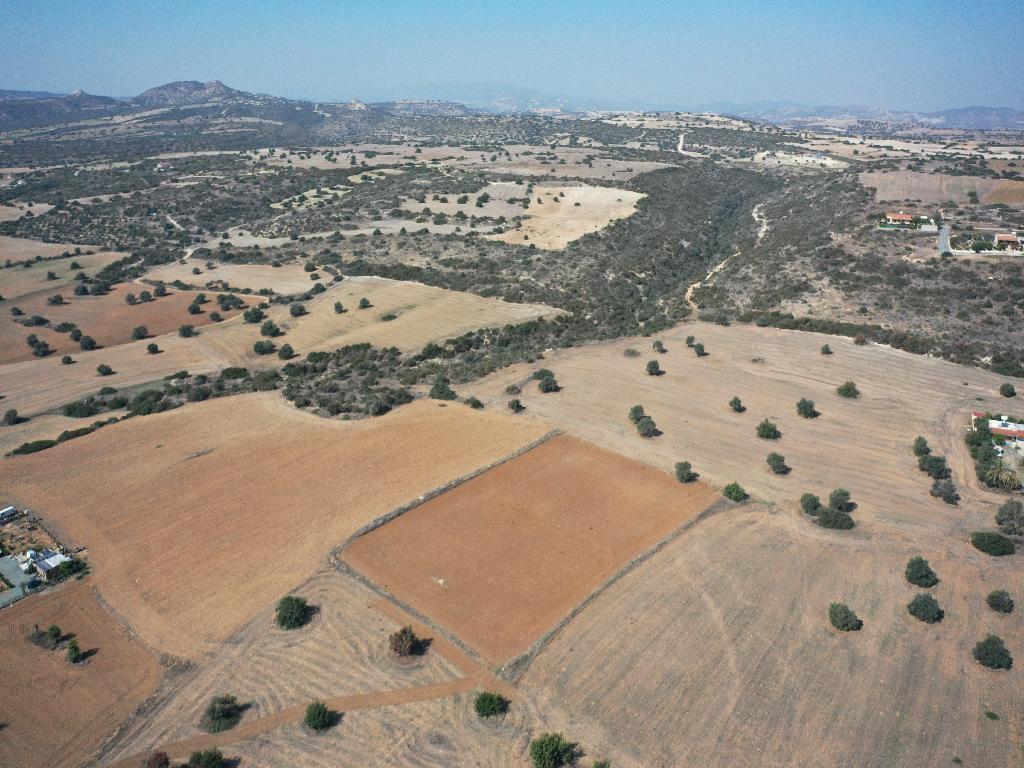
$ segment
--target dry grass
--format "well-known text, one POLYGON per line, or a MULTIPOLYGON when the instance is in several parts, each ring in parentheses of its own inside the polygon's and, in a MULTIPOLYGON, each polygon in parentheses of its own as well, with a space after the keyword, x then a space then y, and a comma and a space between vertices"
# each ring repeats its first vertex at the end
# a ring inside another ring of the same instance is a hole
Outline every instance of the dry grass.
POLYGON ((635 192, 613 188, 584 186, 536 186, 530 199, 529 208, 522 212, 529 216, 519 227, 496 235, 487 235, 487 238, 515 244, 533 244, 542 249, 560 249, 587 233, 598 231, 613 221, 630 216, 635 210, 636 203, 645 196, 635 192))
POLYGON ((299 263, 288 263, 278 267, 256 264, 229 264, 217 262, 215 269, 206 269, 206 259, 196 257, 185 260, 185 264, 179 261, 159 267, 147 273, 145 277, 150 280, 159 280, 168 283, 178 280, 191 285, 203 286, 212 281, 224 281, 233 288, 259 290, 268 288, 282 294, 305 293, 315 284, 299 263), (201 274, 193 274, 193 268, 200 268, 201 274))
POLYGON ((108 603, 153 647, 180 656, 199 657, 318 568, 327 551, 366 522, 423 493, 513 451, 539 436, 541 426, 509 416, 474 412, 464 406, 421 401, 379 419, 347 423, 322 419, 288 407, 276 393, 257 393, 192 405, 170 412, 129 420, 42 453, 0 461, 0 490, 5 497, 33 509, 72 544, 88 546, 96 582, 108 603))
MULTIPOLYGON (((285 306, 274 306, 266 312, 286 333, 275 340, 278 346, 288 342, 300 356, 316 350, 333 350, 348 344, 369 343, 379 346, 395 346, 407 352, 418 352, 427 342, 450 338, 484 326, 499 326, 557 312, 542 305, 514 304, 461 292, 374 277, 349 278, 307 303, 308 315, 293 319, 285 306), (356 308, 360 298, 367 297, 373 307, 361 310, 356 308), (340 300, 349 311, 337 315, 332 305, 340 300), (393 321, 381 319, 395 314, 393 321)), ((251 348, 261 338, 258 324, 246 324, 239 317, 202 329, 198 337, 183 339, 175 333, 155 338, 163 353, 150 356, 145 349, 152 339, 74 354, 76 365, 62 366, 58 355, 0 366, 0 389, 7 397, 5 404, 28 416, 47 411, 94 392, 104 385, 122 388, 153 382, 180 370, 204 374, 230 366, 258 367, 280 362, 275 358, 258 357, 251 348), (98 364, 109 364, 116 373, 103 378, 96 374, 98 364)), ((181 322, 201 321, 203 316, 189 316, 181 322)))
POLYGON ((876 188, 876 201, 889 201, 919 200, 923 203, 937 204, 949 201, 968 203, 968 192, 977 192, 981 204, 1004 203, 1012 206, 1024 204, 1024 181, 1003 180, 964 176, 917 173, 909 171, 893 172, 869 172, 860 174, 860 181, 864 186, 876 188))
POLYGON ((28 598, 0 612, 0 630, 4 639, 0 651, 5 696, 0 719, 3 723, 0 741, 0 763, 7 765, 44 765, 59 768, 80 766, 105 737, 109 737, 124 718, 156 688, 161 674, 160 664, 97 601, 87 582, 77 582, 45 595, 28 598), (73 666, 67 662, 64 650, 46 651, 28 642, 27 637, 36 623, 44 630, 55 623, 66 633, 74 633, 82 651, 96 650, 83 665, 73 666))
MULTIPOLYGON (((128 254, 116 252, 102 252, 92 254, 36 263, 29 267, 15 266, 0 269, 0 294, 8 301, 30 294, 43 291, 55 293, 74 285, 74 275, 81 271, 91 276, 108 264, 123 257, 128 254), (47 280, 47 273, 53 271, 57 276, 57 280, 47 280), (71 268, 71 262, 76 262, 83 268, 80 270, 71 268)), ((55 245, 46 243, 38 243, 44 250, 40 254, 58 255, 66 250, 73 250, 74 246, 66 244, 55 245)), ((34 250, 19 258, 33 257, 38 254, 34 250)), ((10 241, 14 239, 0 236, 0 249, 4 240, 10 241)), ((15 258, 12 256, 0 257, 0 264, 7 258, 15 258)), ((18 241, 22 243, 37 243, 36 241, 18 241)))
POLYGON ((623 565, 706 508, 718 496, 701 482, 683 485, 663 473, 570 437, 558 437, 432 500, 351 543, 344 553, 345 560, 398 598, 426 614, 476 649, 489 664, 498 665, 521 653, 623 565))

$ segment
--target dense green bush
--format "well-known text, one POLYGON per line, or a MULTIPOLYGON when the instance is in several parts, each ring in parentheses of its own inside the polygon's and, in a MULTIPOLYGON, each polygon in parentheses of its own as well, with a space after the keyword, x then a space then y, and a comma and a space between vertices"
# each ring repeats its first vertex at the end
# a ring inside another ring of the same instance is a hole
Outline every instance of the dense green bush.
POLYGON ((539 391, 543 393, 550 393, 557 392, 561 389, 553 375, 539 380, 538 387, 539 391))
POLYGON ((223 768, 228 764, 220 750, 216 749, 200 751, 192 753, 187 764, 187 768, 223 768))
POLYGON ((820 415, 816 410, 814 401, 802 397, 797 403, 796 408, 798 414, 803 417, 808 419, 815 418, 820 415))
POLYGON ((109 376, 114 373, 113 369, 107 364, 101 364, 97 366, 97 371, 98 375, 103 376, 109 376))
POLYGON ((526 409, 525 407, 519 399, 513 399, 508 401, 507 406, 513 413, 519 413, 526 409))
POLYGON ((664 373, 661 369, 659 363, 655 360, 650 360, 646 365, 646 371, 648 375, 653 376, 659 376, 664 373))
POLYGON ((996 590, 989 593, 986 599, 987 605, 994 610, 1001 613, 1011 613, 1014 608, 1014 601, 1006 590, 996 590))
POLYGON ((723 495, 730 500, 738 503, 744 501, 748 496, 744 488, 734 481, 723 488, 723 495))
POLYGON ((786 465, 784 456, 778 453, 772 452, 767 457, 767 463, 772 473, 780 475, 788 474, 792 469, 786 465))
POLYGON ((414 655, 420 655, 425 651, 426 645, 415 633, 411 626, 406 626, 393 633, 389 637, 389 646, 392 652, 401 657, 406 657, 414 655))
POLYGON ((989 668, 1008 670, 1012 668, 1013 660, 1002 639, 997 636, 989 634, 984 640, 978 642, 974 648, 972 654, 976 661, 989 668))
POLYGON ((457 394, 451 387, 447 379, 443 374, 439 374, 435 380, 428 394, 430 398, 449 401, 457 399, 457 394))
POLYGON ((562 768, 575 765, 583 753, 577 743, 567 741, 561 733, 547 733, 533 740, 530 745, 530 755, 534 768, 562 768))
POLYGON ((995 516, 995 520, 1002 533, 1009 536, 1024 536, 1024 503, 1017 499, 1008 499, 1000 508, 995 516))
POLYGON ((509 701, 504 697, 499 694, 490 692, 482 692, 476 696, 474 703, 474 709, 479 718, 488 718, 504 714, 508 711, 509 705, 509 701))
POLYGON ((659 435, 660 433, 654 421, 650 416, 643 415, 636 424, 639 435, 643 438, 650 438, 659 435))
POLYGON ((697 357, 703 357, 708 355, 703 344, 698 342, 692 345, 694 352, 697 357))
POLYGON ((859 397, 860 392, 855 383, 851 381, 848 381, 838 387, 836 391, 841 397, 853 399, 859 397))
POLYGON ((829 496, 829 507, 840 512, 848 512, 852 510, 854 506, 851 500, 851 495, 848 490, 841 488, 837 488, 832 491, 829 496))
POLYGON ((304 718, 305 726, 314 731, 322 731, 331 727, 334 723, 335 717, 324 702, 320 701, 316 701, 308 704, 304 718))
POLYGON ((920 455, 918 462, 919 469, 927 474, 934 479, 943 479, 949 477, 950 473, 947 463, 944 457, 936 454, 930 454, 920 455))
POLYGON ((927 623, 936 623, 942 620, 944 613, 940 607, 937 600, 930 594, 923 593, 915 596, 908 605, 908 611, 911 615, 920 620, 927 623))
POLYGON ((822 507, 821 500, 817 495, 808 492, 803 494, 800 499, 801 508, 804 513, 810 515, 816 515, 821 511, 822 507))
POLYGON ((915 456, 922 457, 930 453, 931 451, 927 441, 923 436, 918 436, 913 443, 912 449, 915 456))
POLYGON ((999 389, 1000 394, 1004 397, 1010 398, 1016 396, 1015 388, 1012 384, 1008 383, 1003 383, 999 389))
POLYGON ((822 355, 829 355, 833 354, 830 345, 825 344, 821 347, 820 351, 822 355))
POLYGON ((834 627, 842 631, 856 631, 862 629, 863 623, 849 607, 841 603, 831 603, 829 610, 829 620, 834 627))
POLYGON ((663 354, 667 352, 663 342, 659 340, 655 340, 652 345, 653 350, 659 353, 663 354))
POLYGON ((919 556, 915 556, 908 561, 905 570, 905 577, 910 583, 923 588, 929 588, 937 584, 939 580, 936 574, 930 567, 928 561, 919 556))
POLYGON ((729 406, 731 410, 737 413, 743 413, 746 409, 743 405, 740 398, 734 396, 729 402, 729 406))
POLYGON ((757 425, 756 430, 757 436, 763 439, 774 440, 781 438, 781 433, 776 425, 767 418, 757 425))
POLYGON ((211 733, 223 732, 235 727, 240 720, 245 709, 234 696, 226 695, 220 695, 212 698, 205 711, 200 724, 203 729, 211 733))
POLYGON ((265 340, 261 340, 253 343, 253 351, 258 355, 269 355, 276 351, 276 347, 273 342, 265 340))
POLYGON ((817 521, 818 525, 826 529, 841 530, 848 530, 853 528, 855 524, 853 518, 848 514, 830 506, 820 511, 817 517, 817 521))
POLYGON ((1015 553, 1015 546, 1013 541, 1009 538, 999 533, 989 532, 973 532, 970 539, 973 546, 991 556, 1001 556, 1010 555, 1015 553))
POLYGON ((306 624, 310 620, 312 613, 311 607, 305 599, 295 596, 286 596, 279 601, 276 610, 276 621, 279 627, 289 630, 298 628, 306 624))
POLYGON ((635 405, 630 408, 628 416, 630 421, 636 424, 646 414, 642 405, 635 405))

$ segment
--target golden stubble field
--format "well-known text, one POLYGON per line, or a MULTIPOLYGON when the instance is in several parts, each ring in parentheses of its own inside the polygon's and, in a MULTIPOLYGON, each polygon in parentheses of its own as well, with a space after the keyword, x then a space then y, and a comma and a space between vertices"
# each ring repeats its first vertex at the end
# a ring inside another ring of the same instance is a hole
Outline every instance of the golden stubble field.
MULTIPOLYGON (((448 339, 485 326, 498 326, 555 314, 559 311, 542 305, 515 304, 455 291, 375 277, 355 277, 344 280, 305 304, 309 313, 293 319, 287 307, 275 305, 267 309, 267 317, 275 321, 286 334, 273 340, 279 348, 287 342, 300 357, 317 350, 331 351, 350 344, 367 343, 383 347, 394 346, 406 352, 418 352, 427 342, 448 339), (372 307, 358 310, 359 299, 368 298, 372 307), (334 303, 340 301, 348 311, 342 314, 335 313, 334 303)), ((102 385, 122 388, 155 382, 175 372, 210 373, 229 366, 262 367, 281 364, 276 355, 265 357, 254 354, 252 345, 261 339, 260 324, 248 324, 238 317, 199 329, 199 336, 181 339, 176 332, 150 339, 74 354, 75 365, 62 366, 59 354, 0 366, 0 392, 7 396, 3 405, 27 416, 52 410, 70 401, 96 392, 102 385), (98 364, 108 364, 115 373, 102 377, 96 373, 98 364), (147 354, 146 346, 155 341, 163 352, 156 355, 147 354)), ((217 306, 212 302, 204 306, 207 313, 217 306)), ((187 315, 199 324, 204 317, 187 315)))
POLYGON ((87 547, 94 581, 104 599, 151 647, 180 657, 200 658, 273 601, 316 571, 329 550, 363 525, 418 496, 519 449, 544 433, 541 425, 502 414, 477 413, 462 405, 420 401, 382 418, 356 422, 329 421, 292 408, 276 393, 256 393, 190 405, 171 412, 130 420, 41 453, 0 461, 0 497, 34 510, 71 545, 87 547))
POLYGON ((919 200, 924 204, 939 204, 949 201, 968 203, 968 192, 976 192, 982 204, 1000 203, 1015 206, 1024 205, 1024 181, 938 174, 917 173, 910 171, 892 172, 867 172, 859 174, 863 186, 876 188, 876 201, 889 201, 919 200))
MULTIPOLYGON (((3 307, 16 306, 18 297, 45 291, 47 295, 69 289, 74 283, 74 276, 80 271, 91 277, 106 265, 128 255, 120 252, 100 252, 34 263, 27 267, 16 265, 0 269, 0 294, 4 299, 3 307), (53 272, 57 277, 53 280, 48 279, 48 272, 53 272), (72 268, 71 263, 77 263, 81 269, 72 268)), ((58 255, 66 251, 73 251, 75 246, 67 244, 54 244, 0 237, 0 265, 7 259, 24 259, 40 255, 58 255), (17 240, 17 247, 12 254, 11 242, 17 240), (30 250, 26 243, 34 244, 30 250), (37 245, 41 250, 34 250, 37 245)))

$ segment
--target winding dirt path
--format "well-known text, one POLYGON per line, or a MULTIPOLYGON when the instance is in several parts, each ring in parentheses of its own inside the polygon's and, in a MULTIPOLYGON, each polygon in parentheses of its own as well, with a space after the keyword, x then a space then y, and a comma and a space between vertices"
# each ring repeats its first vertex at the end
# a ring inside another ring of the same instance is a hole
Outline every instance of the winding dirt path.
MULTIPOLYGON (((692 297, 694 292, 724 268, 729 261, 741 252, 737 251, 724 259, 716 265, 700 280, 690 285, 686 291, 685 298, 695 316, 698 311, 698 306, 692 297)), ((757 204, 752 210, 753 219, 759 224, 759 228, 756 238, 756 244, 760 243, 769 228, 768 219, 761 214, 761 205, 757 204)))

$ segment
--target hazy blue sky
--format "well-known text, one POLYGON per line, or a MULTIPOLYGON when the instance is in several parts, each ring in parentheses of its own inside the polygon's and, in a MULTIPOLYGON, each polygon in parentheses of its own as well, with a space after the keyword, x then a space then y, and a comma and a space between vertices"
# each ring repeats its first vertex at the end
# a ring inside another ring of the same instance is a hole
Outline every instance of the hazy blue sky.
POLYGON ((0 88, 86 91, 123 97, 175 79, 218 80, 242 89, 286 96, 331 99, 413 96, 426 84, 495 81, 575 96, 683 105, 712 101, 794 100, 814 104, 865 104, 927 110, 978 104, 1024 108, 1024 66, 1021 62, 1024 16, 1023 0, 897 2, 805 0, 744 2, 515 1, 497 2, 240 2, 233 0, 205 2, 86 0, 0 0, 0 88))

